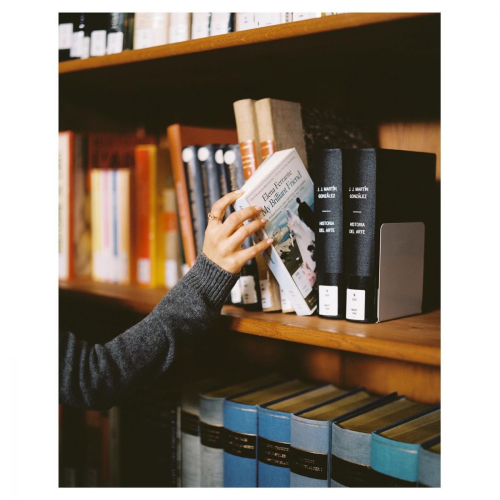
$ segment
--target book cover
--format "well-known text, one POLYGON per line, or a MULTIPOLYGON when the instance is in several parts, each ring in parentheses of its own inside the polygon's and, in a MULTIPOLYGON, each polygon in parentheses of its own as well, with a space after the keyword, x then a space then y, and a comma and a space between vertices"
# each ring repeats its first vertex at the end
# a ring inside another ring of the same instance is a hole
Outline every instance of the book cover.
POLYGON ((201 13, 197 12, 192 14, 191 35, 191 39, 197 39, 207 37, 210 35, 211 13, 201 13))
POLYGON ((314 213, 314 186, 304 165, 294 148, 276 153, 269 158, 243 187, 244 195, 239 198, 235 204, 237 210, 252 205, 259 205, 263 207, 262 214, 268 221, 262 230, 253 236, 257 242, 270 237, 274 238, 274 244, 263 254, 269 267, 280 285, 285 291, 297 314, 302 315, 311 315, 317 309, 317 297, 313 288, 316 276, 315 247, 314 227, 310 228, 307 224, 308 217, 306 214, 314 213))
POLYGON ((342 157, 342 149, 324 149, 318 152, 314 162, 315 184, 315 225, 317 268, 318 307, 320 316, 338 319, 345 317, 346 297, 346 287, 344 271, 344 193, 342 157))
MULTIPOLYGON (((377 322, 378 316, 380 233, 382 224, 387 223, 419 222, 427 225, 430 217, 428 200, 431 198, 435 180, 435 154, 377 149, 345 149, 342 153, 343 170, 346 174, 344 181, 345 205, 344 223, 346 228, 345 252, 348 258, 347 266, 346 319, 361 322, 377 322)), ((404 247, 404 252, 410 257, 413 249, 404 247)))
POLYGON ((441 428, 440 415, 440 409, 438 405, 390 426, 373 432, 371 448, 371 467, 377 475, 377 480, 385 487, 413 487, 417 485, 418 478, 419 448, 421 444, 440 435, 441 428))
POLYGON ((419 456, 418 471, 418 487, 432 487, 437 488, 441 487, 441 436, 438 436, 427 441, 421 444, 418 452, 419 456))
POLYGON ((200 392, 200 422, 201 444, 201 487, 223 487, 224 481, 223 447, 224 425, 224 399, 233 397, 257 390, 284 381, 283 376, 272 374, 249 379, 243 382, 214 390, 200 392))
POLYGON ((399 396, 395 393, 384 398, 386 402, 371 410, 332 422, 331 487, 376 487, 381 485, 377 482, 377 475, 371 470, 371 450, 372 432, 378 429, 383 428, 426 410, 430 406, 410 401, 404 396, 399 396))
POLYGON ((173 171, 180 224, 180 228, 182 239, 182 245, 185 256, 186 264, 191 268, 194 264, 197 255, 190 206, 189 196, 187 183, 182 156, 182 151, 184 147, 195 144, 222 143, 233 143, 237 142, 236 131, 229 129, 218 129, 194 127, 182 126, 178 124, 173 124, 167 128, 167 131, 173 171))
POLYGON ((312 389, 318 385, 294 379, 277 385, 241 396, 224 400, 224 427, 225 431, 224 446, 224 487, 256 487, 258 483, 257 475, 258 471, 257 463, 258 451, 257 437, 258 433, 258 409, 259 405, 278 401, 312 389))
POLYGON ((292 414, 332 400, 345 394, 347 391, 339 389, 331 384, 328 384, 276 403, 260 405, 258 409, 258 487, 290 487, 290 453, 291 431, 291 420, 292 414))
POLYGON ((330 483, 331 435, 331 424, 333 420, 365 406, 377 400, 375 396, 369 394, 362 389, 357 389, 325 404, 319 405, 312 409, 298 412, 292 416, 291 427, 290 474, 290 487, 328 487, 330 483))
POLYGON ((133 46, 134 50, 152 47, 162 45, 169 43, 169 13, 135 13, 134 20, 134 27, 133 46))

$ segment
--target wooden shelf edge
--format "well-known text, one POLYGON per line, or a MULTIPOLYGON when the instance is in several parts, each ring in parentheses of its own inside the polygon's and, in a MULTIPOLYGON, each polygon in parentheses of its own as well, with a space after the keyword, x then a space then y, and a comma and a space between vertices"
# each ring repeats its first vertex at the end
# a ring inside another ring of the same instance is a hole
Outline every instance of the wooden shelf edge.
MULTIPOLYGON (((292 314, 248 312, 235 306, 224 306, 219 323, 220 327, 236 332, 321 347, 433 366, 440 366, 440 312, 436 311, 422 315, 376 324, 362 324, 316 317, 300 317, 292 314)), ((168 291, 163 289, 145 289, 134 286, 114 285, 94 282, 87 280, 76 280, 71 282, 59 282, 59 288, 62 293, 94 299, 129 308, 142 314, 148 314, 168 291)))
POLYGON ((436 13, 353 13, 351 14, 342 14, 254 29, 170 44, 144 49, 126 51, 121 53, 79 60, 67 61, 59 63, 59 75, 64 74, 114 66, 160 59, 235 47, 317 34, 326 32, 342 30, 390 22, 396 22, 408 19, 436 15, 436 13))

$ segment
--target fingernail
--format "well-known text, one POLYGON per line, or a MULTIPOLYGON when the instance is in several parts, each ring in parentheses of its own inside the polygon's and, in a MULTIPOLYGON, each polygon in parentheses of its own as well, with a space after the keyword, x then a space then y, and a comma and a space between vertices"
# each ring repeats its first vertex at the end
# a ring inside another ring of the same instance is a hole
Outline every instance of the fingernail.
POLYGON ((260 212, 261 210, 262 212, 262 207, 260 206, 255 206, 256 211, 260 212))
POLYGON ((273 241, 272 237, 271 239, 270 237, 267 241, 268 244, 272 243, 273 241))
POLYGON ((266 223, 267 221, 267 219, 263 218, 261 220, 262 223, 266 223))

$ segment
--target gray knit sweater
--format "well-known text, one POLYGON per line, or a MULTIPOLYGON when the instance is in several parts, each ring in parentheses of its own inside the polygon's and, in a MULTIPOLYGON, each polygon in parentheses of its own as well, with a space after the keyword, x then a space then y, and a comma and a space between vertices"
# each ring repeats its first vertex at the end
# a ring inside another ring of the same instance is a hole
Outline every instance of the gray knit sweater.
POLYGON ((206 331, 220 314, 222 306, 227 296, 239 277, 222 269, 201 253, 193 267, 184 277, 159 303, 145 319, 104 345, 92 345, 86 342, 77 340, 73 334, 65 332, 60 333, 59 374, 59 401, 63 404, 94 409, 104 409, 113 407, 129 394, 141 386, 156 378, 168 369, 181 346, 194 341, 196 336, 206 331))

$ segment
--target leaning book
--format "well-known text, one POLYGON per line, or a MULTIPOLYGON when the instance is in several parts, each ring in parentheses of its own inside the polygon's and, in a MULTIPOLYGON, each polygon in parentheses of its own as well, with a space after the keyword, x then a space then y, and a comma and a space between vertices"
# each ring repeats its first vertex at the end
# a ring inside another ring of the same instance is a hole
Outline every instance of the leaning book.
POLYGON ((259 205, 263 207, 262 216, 268 220, 263 229, 254 235, 255 242, 273 237, 273 245, 263 253, 266 261, 280 285, 286 292, 293 307, 298 315, 310 315, 317 309, 317 297, 313 287, 316 279, 315 244, 314 228, 312 223, 314 210, 314 185, 296 150, 293 148, 275 153, 264 162, 242 188, 244 194, 234 204, 236 211, 251 205, 259 205))

